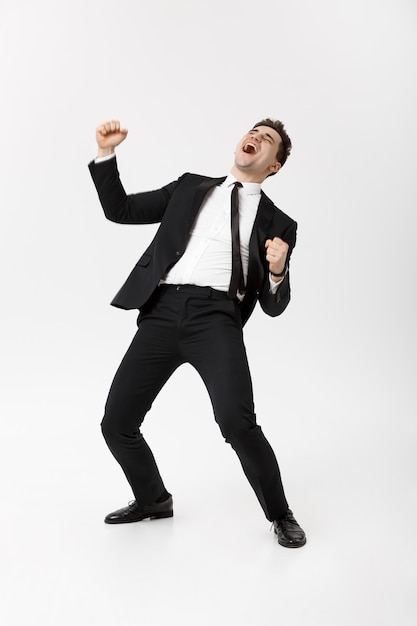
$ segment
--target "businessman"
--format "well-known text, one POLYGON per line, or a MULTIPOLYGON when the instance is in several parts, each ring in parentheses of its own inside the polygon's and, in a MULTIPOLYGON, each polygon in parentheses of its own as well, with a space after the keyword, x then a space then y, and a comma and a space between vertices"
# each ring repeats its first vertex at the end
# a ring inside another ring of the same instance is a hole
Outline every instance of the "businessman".
MULTIPOLYGON (((258 302, 266 314, 276 317, 283 312, 290 299, 289 262, 296 240, 296 222, 276 207, 260 188, 267 176, 275 175, 285 163, 291 151, 291 142, 282 123, 268 118, 259 122, 245 134, 236 147, 234 163, 228 176, 216 178, 187 173, 158 190, 127 195, 120 180, 114 150, 128 135, 118 121, 107 121, 96 128, 98 156, 88 165, 105 215, 111 221, 126 224, 160 223, 156 235, 111 303, 123 309, 139 309, 138 330, 117 371, 110 389, 101 426, 107 445, 122 468, 134 494, 133 502, 107 515, 104 522, 114 524, 173 516, 173 501, 162 480, 153 455, 140 430, 144 418, 165 382, 182 363, 190 363, 200 375, 210 396, 216 421, 225 440, 234 450, 268 520, 272 522, 281 546, 296 548, 306 544, 305 533, 295 519, 286 499, 275 454, 256 421, 251 379, 241 330, 258 302)), ((174 410, 181 411, 180 403, 174 410)))

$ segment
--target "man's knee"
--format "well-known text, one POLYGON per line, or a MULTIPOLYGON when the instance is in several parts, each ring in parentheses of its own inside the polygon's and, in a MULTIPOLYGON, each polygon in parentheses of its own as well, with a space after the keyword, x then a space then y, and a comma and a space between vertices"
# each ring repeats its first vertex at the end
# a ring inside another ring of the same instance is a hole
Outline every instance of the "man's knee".
POLYGON ((110 441, 117 437, 118 433, 118 429, 116 427, 115 421, 111 419, 111 416, 107 413, 105 413, 100 425, 102 434, 106 441, 110 441))
POLYGON ((254 416, 252 420, 243 420, 243 419, 232 421, 228 421, 224 423, 219 423, 220 430, 226 442, 230 444, 233 448, 244 446, 258 436, 258 432, 260 431, 260 427, 256 424, 254 416))
POLYGON ((134 431, 136 425, 134 417, 133 419, 126 413, 121 408, 113 410, 111 406, 107 402, 105 409, 104 415, 100 425, 102 433, 107 443, 117 442, 122 437, 130 432, 134 431))
POLYGON ((146 411, 140 412, 133 407, 120 404, 118 405, 107 402, 106 406, 104 416, 101 422, 101 431, 106 441, 109 445, 120 442, 122 440, 129 440, 137 436, 146 411))

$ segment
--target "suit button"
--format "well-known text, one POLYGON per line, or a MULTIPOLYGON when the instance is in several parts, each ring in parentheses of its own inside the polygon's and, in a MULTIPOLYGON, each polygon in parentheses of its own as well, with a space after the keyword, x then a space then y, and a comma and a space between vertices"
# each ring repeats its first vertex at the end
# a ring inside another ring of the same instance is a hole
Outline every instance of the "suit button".
POLYGON ((176 256, 181 256, 181 252, 177 250, 176 252, 176 256))

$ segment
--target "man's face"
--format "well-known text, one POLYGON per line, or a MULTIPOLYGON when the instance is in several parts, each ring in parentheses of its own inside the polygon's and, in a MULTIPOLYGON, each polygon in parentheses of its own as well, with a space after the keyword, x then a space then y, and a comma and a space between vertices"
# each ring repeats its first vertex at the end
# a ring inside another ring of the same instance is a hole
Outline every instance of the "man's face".
POLYGON ((240 174, 244 176, 247 182, 262 182, 270 174, 279 170, 281 166, 277 159, 277 154, 279 146, 282 140, 278 132, 267 126, 258 126, 247 133, 237 145, 235 153, 235 162, 233 170, 237 170, 240 174))

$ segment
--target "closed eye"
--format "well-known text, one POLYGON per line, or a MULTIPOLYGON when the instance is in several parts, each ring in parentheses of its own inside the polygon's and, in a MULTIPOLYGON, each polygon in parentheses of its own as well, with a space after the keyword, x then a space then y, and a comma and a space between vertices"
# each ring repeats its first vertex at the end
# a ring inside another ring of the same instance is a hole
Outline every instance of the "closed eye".
MULTIPOLYGON (((263 136, 269 143, 273 145, 275 144, 275 140, 274 139, 269 133, 265 133, 265 135, 263 136)), ((259 134, 259 131, 257 129, 253 129, 249 134, 251 136, 255 136, 253 135, 259 134)))

